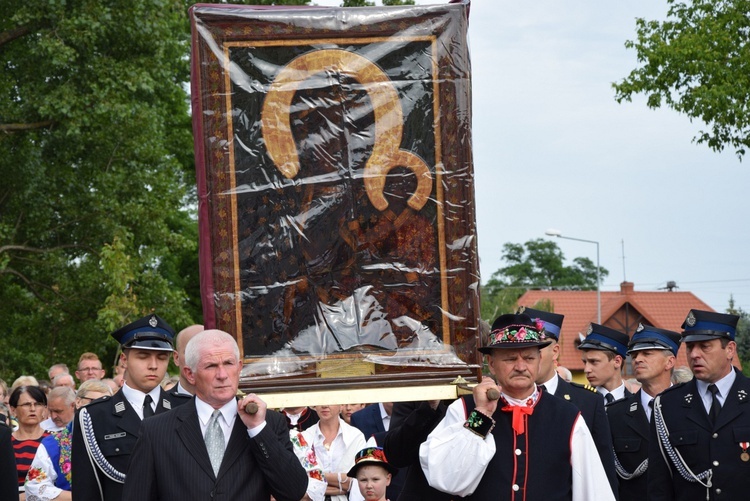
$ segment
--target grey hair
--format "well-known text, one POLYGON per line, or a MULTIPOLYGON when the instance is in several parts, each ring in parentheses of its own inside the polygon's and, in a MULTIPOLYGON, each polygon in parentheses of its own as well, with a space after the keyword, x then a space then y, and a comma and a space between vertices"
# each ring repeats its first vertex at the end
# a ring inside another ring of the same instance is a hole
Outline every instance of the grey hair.
POLYGON ((112 396, 112 390, 110 386, 105 382, 100 380, 95 380, 94 379, 83 382, 75 395, 79 398, 85 398, 89 392, 98 392, 107 395, 112 396))
POLYGON ((185 364, 192 372, 196 372, 198 367, 203 349, 212 346, 222 345, 231 343, 236 360, 239 361, 240 357, 239 349, 236 340, 229 334, 220 330, 213 329, 200 332, 193 337, 188 343, 185 349, 185 364))
POLYGON ((62 399, 65 405, 71 405, 75 402, 76 395, 75 391, 69 387, 66 386, 54 387, 47 396, 48 402, 54 399, 62 399))

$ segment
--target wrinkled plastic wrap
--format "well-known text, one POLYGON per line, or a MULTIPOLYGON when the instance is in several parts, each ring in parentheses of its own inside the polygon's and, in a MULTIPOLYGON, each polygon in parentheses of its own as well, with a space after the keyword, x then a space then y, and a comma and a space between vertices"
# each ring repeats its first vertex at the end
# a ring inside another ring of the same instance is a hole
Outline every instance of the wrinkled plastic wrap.
POLYGON ((327 387, 448 380, 458 375, 474 375, 478 366, 478 269, 470 127, 470 65, 466 38, 468 4, 367 8, 272 8, 201 4, 192 8, 192 97, 199 203, 201 282, 205 324, 235 334, 244 356, 243 383, 251 382, 254 389, 327 387))

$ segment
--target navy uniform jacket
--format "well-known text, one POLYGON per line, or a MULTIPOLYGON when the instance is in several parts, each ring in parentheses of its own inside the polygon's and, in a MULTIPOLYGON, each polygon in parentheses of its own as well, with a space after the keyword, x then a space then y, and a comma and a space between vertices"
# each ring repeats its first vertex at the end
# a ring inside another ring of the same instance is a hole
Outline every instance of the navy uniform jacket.
MULTIPOLYGON (((641 389, 635 394, 619 400, 607 406, 606 410, 609 421, 614 449, 617 459, 627 475, 632 475, 649 456, 649 422, 641 402, 641 389)), ((627 480, 619 478, 619 501, 643 501, 647 498, 648 482, 647 472, 643 471, 639 476, 627 480)))
POLYGON ((12 429, 7 426, 3 423, 0 423, 0 499, 6 500, 18 499, 19 495, 18 490, 18 478, 14 451, 11 439, 12 429))
MULTIPOLYGON (((716 425, 712 426, 698 391, 695 379, 683 384, 671 387, 660 394, 660 405, 669 434, 668 442, 680 453, 690 469, 697 475, 709 469, 713 471, 712 486, 708 491, 710 501, 746 499, 750 490, 750 461, 742 461, 743 444, 750 444, 750 380, 735 369, 736 378, 721 409, 716 425)), ((686 481, 669 459, 665 461, 657 441, 656 416, 657 408, 652 415, 650 431, 648 480, 649 500, 707 500, 707 488, 699 483, 686 481)))
POLYGON ((610 425, 608 420, 603 398, 593 387, 568 382, 558 376, 558 384, 554 395, 571 403, 579 409, 584 420, 590 431, 613 492, 617 499, 618 483, 614 460, 612 438, 610 431, 610 425))
POLYGON ((249 437, 246 426, 237 415, 218 474, 214 475, 193 399, 187 404, 167 413, 144 420, 141 429, 141 437, 137 442, 127 474, 123 498, 129 501, 202 501, 206 500, 225 501, 268 501, 272 494, 277 501, 299 501, 305 494, 309 478, 293 450, 287 424, 281 414, 269 410, 266 414, 266 426, 253 438, 249 437))
MULTIPOLYGON (((84 407, 90 416, 95 438, 103 455, 116 471, 124 474, 127 470, 130 456, 139 435, 141 419, 124 396, 123 391, 118 391, 115 395, 99 399, 84 407)), ((72 482, 75 487, 71 490, 74 501, 104 500, 109 501, 119 501, 122 497, 123 484, 108 477, 97 467, 92 465, 83 438, 79 412, 76 413, 71 454, 72 482)), ((161 395, 157 403, 155 414, 167 412, 172 408, 190 401, 189 397, 173 395, 161 390, 161 395)))

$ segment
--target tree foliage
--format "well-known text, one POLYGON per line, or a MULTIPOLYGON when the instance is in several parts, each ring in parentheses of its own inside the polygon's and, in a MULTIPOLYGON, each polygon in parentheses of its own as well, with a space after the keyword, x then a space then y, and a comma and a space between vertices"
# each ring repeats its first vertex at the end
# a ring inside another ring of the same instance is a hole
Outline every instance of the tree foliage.
MULTIPOLYGON (((588 258, 580 257, 574 258, 571 264, 566 265, 564 255, 555 241, 536 239, 522 244, 508 243, 504 244, 502 258, 506 265, 496 271, 482 288, 482 318, 490 321, 500 314, 509 313, 515 310, 517 301, 523 293, 530 289, 561 290, 594 290, 597 286, 597 270, 595 264, 588 258)), ((604 278, 609 274, 605 268, 599 267, 600 279, 604 278)), ((546 309, 543 305, 540 309, 546 309)))
POLYGON ((743 373, 750 374, 750 314, 742 309, 735 306, 734 298, 730 296, 729 305, 726 311, 728 313, 740 316, 736 331, 735 340, 737 344, 737 356, 743 368, 743 373))
POLYGON ((646 94, 649 108, 658 108, 663 104, 693 119, 700 119, 708 125, 708 130, 702 131, 693 140, 706 144, 715 151, 720 151, 729 146, 735 149, 737 156, 742 158, 750 141, 750 15, 750 0, 692 0, 684 2, 669 0, 668 19, 662 22, 637 19, 637 40, 626 42, 626 47, 635 48, 640 66, 619 83, 614 84, 617 102, 630 101, 634 94, 646 94))
POLYGON ((10 0, 0 3, 0 130, 0 175, 0 316, 4 319, 0 341, 0 373, 8 378, 23 372, 41 374, 53 360, 74 364, 82 351, 95 351, 107 362, 113 358, 116 346, 106 333, 154 309, 177 328, 200 319, 199 298, 193 285, 197 283, 197 224, 194 212, 194 172, 189 104, 184 85, 189 79, 188 53, 189 29, 185 2, 172 0, 58 2, 45 0, 10 0))

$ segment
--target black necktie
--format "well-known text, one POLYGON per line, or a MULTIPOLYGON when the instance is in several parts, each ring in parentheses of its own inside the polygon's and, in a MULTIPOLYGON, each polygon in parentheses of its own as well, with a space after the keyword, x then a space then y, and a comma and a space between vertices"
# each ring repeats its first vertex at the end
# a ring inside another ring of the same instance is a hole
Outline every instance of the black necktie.
POLYGON ((539 385, 539 387, 540 391, 546 393, 547 391, 547 390, 544 384, 543 384, 539 385))
POLYGON ((615 400, 613 395, 611 393, 607 393, 604 398, 605 398, 606 403, 609 404, 613 402, 615 400))
POLYGON ((154 415, 154 411, 152 407, 152 403, 153 401, 150 395, 148 394, 147 394, 144 399, 143 414, 144 419, 150 417, 154 415))
POLYGON ((712 395, 712 403, 709 414, 709 418, 712 424, 716 424, 721 407, 717 394, 719 390, 715 384, 708 384, 708 390, 712 395))

